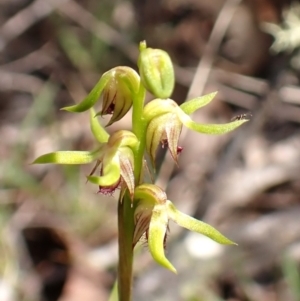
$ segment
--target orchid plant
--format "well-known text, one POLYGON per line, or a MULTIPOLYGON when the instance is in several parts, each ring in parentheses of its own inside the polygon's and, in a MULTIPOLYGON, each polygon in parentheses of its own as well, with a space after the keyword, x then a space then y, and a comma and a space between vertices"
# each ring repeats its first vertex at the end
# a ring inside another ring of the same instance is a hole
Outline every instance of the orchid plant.
POLYGON ((150 159, 150 164, 155 165, 156 154, 158 145, 167 146, 174 161, 178 164, 178 156, 184 149, 177 145, 183 125, 194 131, 205 134, 222 134, 233 130, 247 121, 243 119, 236 120, 225 124, 211 124, 207 125, 194 122, 189 115, 198 109, 208 104, 217 93, 212 93, 186 102, 179 106, 174 100, 170 99, 174 87, 175 79, 173 66, 169 55, 164 50, 148 48, 145 42, 141 42, 138 63, 139 74, 131 68, 122 66, 116 67, 103 74, 97 84, 82 102, 62 109, 77 113, 90 110, 90 121, 91 131, 99 145, 96 149, 89 151, 59 151, 46 154, 41 156, 34 161, 35 164, 53 163, 58 164, 86 164, 94 162, 94 167, 87 177, 88 181, 97 185, 100 193, 112 194, 116 188, 121 188, 118 204, 118 230, 119 253, 118 276, 118 297, 120 301, 131 301, 133 250, 138 242, 144 237, 148 244, 151 255, 157 263, 175 273, 176 269, 165 256, 166 234, 170 220, 187 229, 207 236, 217 242, 223 244, 235 244, 211 226, 179 211, 161 188, 151 183, 146 183, 144 170, 146 165, 144 155, 148 152, 150 159), (99 123, 97 116, 112 115, 107 127, 119 120, 128 112, 132 107, 132 131, 120 130, 110 135, 106 131, 99 123), (156 98, 145 105, 145 95, 147 89, 156 98), (100 111, 95 111, 93 107, 100 98, 102 98, 102 107, 100 111))

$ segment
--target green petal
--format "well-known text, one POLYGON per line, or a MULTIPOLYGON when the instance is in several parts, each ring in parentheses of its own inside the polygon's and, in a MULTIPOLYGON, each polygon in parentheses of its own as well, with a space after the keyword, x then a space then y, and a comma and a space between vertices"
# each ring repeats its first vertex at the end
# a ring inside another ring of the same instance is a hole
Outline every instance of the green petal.
POLYGON ((161 115, 172 112, 178 107, 177 103, 174 100, 170 99, 155 99, 146 104, 143 111, 143 116, 146 122, 149 123, 152 119, 160 116, 161 115))
POLYGON ((155 167, 155 161, 157 149, 160 144, 165 132, 166 122, 167 120, 168 122, 168 117, 173 115, 169 113, 157 117, 152 119, 149 124, 147 128, 146 137, 146 149, 150 157, 151 161, 153 167, 155 167))
POLYGON ((106 126, 107 127, 114 123, 115 122, 123 118, 130 109, 132 107, 132 103, 133 95, 130 91, 129 89, 124 83, 120 82, 119 85, 119 90, 118 90, 116 95, 115 96, 115 105, 113 114, 111 118, 106 126))
POLYGON ((145 183, 140 185, 135 188, 134 197, 135 200, 142 200, 142 203, 145 204, 153 205, 158 204, 163 204, 167 201, 167 197, 166 194, 163 189, 156 185, 152 184, 145 183))
POLYGON ((120 171, 120 164, 118 155, 116 155, 112 158, 104 158, 103 163, 103 175, 99 177, 97 176, 87 176, 88 181, 98 185, 101 186, 110 186, 116 183, 119 179, 121 174, 120 171))
POLYGON ((137 243, 140 239, 141 239, 142 235, 148 231, 154 205, 153 205, 149 203, 139 202, 134 211, 134 225, 135 223, 134 229, 133 242, 133 246, 134 248, 137 243))
POLYGON ((90 114, 90 127, 93 134, 97 141, 98 141, 101 143, 106 143, 108 140, 109 139, 109 135, 101 125, 98 120, 98 118, 94 115, 96 115, 95 110, 92 108, 91 107, 90 114))
POLYGON ((115 149, 116 150, 121 147, 128 147, 133 150, 136 148, 139 142, 135 134, 130 131, 124 130, 120 130, 118 131, 117 131, 112 134, 111 135, 108 141, 108 144, 111 149, 115 149))
POLYGON ((127 87, 131 92, 133 94, 137 94, 139 89, 140 83, 140 77, 138 73, 133 69, 130 67, 124 66, 120 66, 115 68, 116 69, 122 70, 124 72, 119 72, 118 75, 119 80, 121 80, 127 87))
POLYGON ((176 207, 169 200, 167 204, 168 208, 169 218, 176 222, 179 225, 191 231, 193 231, 204 235, 221 244, 236 244, 230 240, 221 234, 221 233, 211 226, 192 217, 183 213, 176 209, 176 207))
POLYGON ((135 183, 134 178, 134 170, 133 165, 134 167, 134 162, 133 154, 131 149, 127 147, 124 147, 119 151, 120 155, 120 172, 122 177, 125 182, 131 197, 131 199, 133 199, 135 183))
POLYGON ((180 105, 180 107, 185 113, 189 115, 196 111, 198 109, 202 107, 207 105, 210 101, 211 102, 217 93, 218 92, 214 92, 209 94, 208 94, 188 101, 180 105))
POLYGON ((173 272, 177 273, 175 268, 165 256, 164 251, 164 242, 167 228, 168 220, 168 214, 164 205, 155 205, 152 214, 149 226, 148 238, 148 242, 149 250, 154 260, 159 264, 173 272))
POLYGON ((86 164, 91 162, 97 158, 100 152, 96 151, 92 151, 94 152, 88 151, 57 151, 59 152, 54 152, 43 155, 34 160, 33 164, 44 164, 48 163, 61 164, 86 164))
POLYGON ((173 114, 173 117, 169 119, 171 120, 165 125, 165 131, 166 131, 168 147, 172 157, 177 165, 178 163, 178 143, 182 128, 182 124, 176 115, 177 114, 173 114))
POLYGON ((92 90, 84 100, 80 103, 76 105, 65 107, 61 109, 64 110, 71 112, 80 113, 78 112, 83 112, 93 107, 99 98, 101 93, 102 93, 103 89, 109 80, 111 76, 111 71, 107 71, 109 72, 104 73, 101 77, 97 84, 96 84, 92 90))
POLYGON ((244 123, 248 121, 249 120, 239 120, 224 124, 199 124, 195 122, 186 114, 179 108, 178 110, 177 108, 177 114, 182 123, 188 128, 197 132, 207 134, 214 135, 218 135, 226 133, 231 131, 235 129, 244 123))
POLYGON ((117 183, 120 177, 120 176, 118 177, 117 178, 115 173, 110 173, 104 176, 87 176, 87 180, 92 183, 97 185, 105 187, 115 185, 113 184, 117 183))

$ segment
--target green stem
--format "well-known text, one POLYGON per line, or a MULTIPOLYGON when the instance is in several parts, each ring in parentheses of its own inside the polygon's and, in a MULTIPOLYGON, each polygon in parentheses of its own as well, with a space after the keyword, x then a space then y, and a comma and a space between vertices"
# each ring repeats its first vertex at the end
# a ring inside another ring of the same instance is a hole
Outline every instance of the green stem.
POLYGON ((143 161, 145 148, 146 136, 146 124, 142 116, 143 112, 144 104, 145 93, 145 89, 141 83, 138 93, 133 101, 132 124, 132 130, 135 135, 139 141, 139 144, 135 153, 134 164, 134 173, 136 185, 140 184, 140 179, 143 167, 143 161))
MULTIPOLYGON (((118 233, 119 253, 118 276, 118 287, 119 301, 131 301, 132 276, 133 252, 132 241, 133 243, 134 223, 134 210, 132 206, 132 201, 127 191, 123 198, 119 199, 118 210, 118 233)), ((135 185, 139 185, 143 167, 143 159, 145 147, 145 123, 142 118, 144 104, 145 88, 141 85, 138 93, 133 101, 133 111, 132 113, 133 133, 138 137, 139 143, 134 155, 134 167, 135 185)))
POLYGON ((133 209, 131 205, 131 201, 130 197, 127 192, 121 201, 120 198, 118 205, 118 223, 119 235, 118 239, 119 249, 119 254, 118 277, 118 291, 119 301, 131 301, 132 274, 133 252, 132 242, 133 240, 134 223, 133 214, 133 209))

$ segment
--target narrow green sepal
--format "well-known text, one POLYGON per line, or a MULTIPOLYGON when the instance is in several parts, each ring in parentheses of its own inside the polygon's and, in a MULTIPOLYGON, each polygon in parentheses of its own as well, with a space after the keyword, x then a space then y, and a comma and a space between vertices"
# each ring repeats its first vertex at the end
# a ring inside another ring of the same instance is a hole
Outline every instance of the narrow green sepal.
POLYGON ((218 135, 227 133, 237 128, 249 120, 239 120, 230 123, 224 124, 206 124, 208 125, 202 124, 198 124, 192 121, 191 123, 184 125, 191 129, 200 133, 208 134, 213 135, 218 135))
POLYGON ((86 164, 91 162, 96 159, 98 155, 98 151, 90 152, 92 151, 57 151, 59 152, 54 152, 46 154, 43 155, 34 160, 32 164, 45 164, 49 163, 60 164, 86 164))
POLYGON ((101 93, 109 80, 111 76, 111 70, 102 75, 100 79, 91 91, 83 101, 76 105, 65 107, 60 110, 64 110, 77 113, 86 111, 94 106, 94 105, 99 99, 101 93))
POLYGON ((165 256, 164 249, 164 244, 166 237, 166 233, 168 221, 168 214, 165 209, 165 205, 155 205, 152 214, 149 226, 148 239, 148 244, 149 250, 153 258, 157 263, 173 272, 173 273, 178 274, 175 268, 165 256))
POLYGON ((179 211, 172 203, 173 202, 168 201, 167 208, 168 206, 168 213, 170 218, 179 225, 191 231, 193 231, 204 235, 221 244, 237 244, 227 238, 214 228, 208 224, 205 223, 194 218, 179 211))
POLYGON ((92 107, 90 110, 90 127, 93 134, 97 141, 98 141, 101 143, 105 143, 108 141, 109 137, 109 135, 99 122, 94 109, 92 107))
POLYGON ((180 105, 180 108, 188 115, 192 114, 193 113, 200 108, 207 105, 208 104, 212 101, 215 96, 216 96, 217 92, 213 92, 213 93, 208 94, 188 101, 180 105))
POLYGON ((244 119, 242 120, 237 120, 229 123, 223 124, 199 124, 195 122, 179 108, 177 110, 177 114, 182 123, 188 128, 195 131, 200 133, 214 135, 218 135, 230 132, 249 120, 244 119))

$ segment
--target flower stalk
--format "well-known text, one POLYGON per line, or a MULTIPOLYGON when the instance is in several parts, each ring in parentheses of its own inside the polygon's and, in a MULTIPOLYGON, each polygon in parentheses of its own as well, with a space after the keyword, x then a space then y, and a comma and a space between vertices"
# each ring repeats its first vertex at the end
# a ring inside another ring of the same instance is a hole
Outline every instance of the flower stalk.
MULTIPOLYGON (((119 233, 118 237, 119 251, 118 274, 118 291, 119 301, 130 301, 131 299, 132 280, 133 276, 132 270, 133 260, 133 245, 134 223, 134 212, 132 204, 132 199, 126 192, 124 197, 119 199, 118 204, 118 225, 119 233)), ((145 122, 142 118, 142 114, 144 105, 145 89, 143 85, 140 85, 138 92, 133 98, 132 123, 132 131, 136 136, 139 142, 134 153, 134 167, 135 165, 134 173, 135 185, 139 186, 143 167, 143 163, 145 144, 145 122)))

